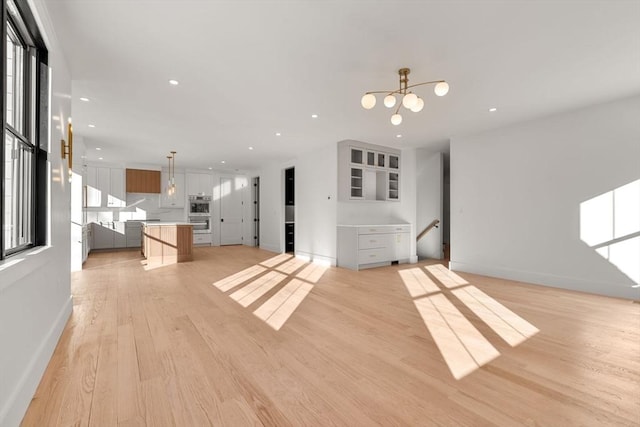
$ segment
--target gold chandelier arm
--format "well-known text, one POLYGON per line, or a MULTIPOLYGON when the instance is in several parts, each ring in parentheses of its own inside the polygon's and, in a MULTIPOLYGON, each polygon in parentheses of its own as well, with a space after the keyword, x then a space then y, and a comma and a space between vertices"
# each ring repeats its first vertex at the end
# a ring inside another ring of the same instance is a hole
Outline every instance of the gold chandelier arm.
POLYGON ((406 86, 406 88, 401 88, 396 90, 390 91, 369 91, 365 92, 365 96, 367 94, 373 94, 384 93, 388 95, 397 94, 405 94, 406 89, 408 89, 419 86, 431 84, 437 84, 443 82, 447 82, 444 80, 435 80, 437 81, 432 81, 419 83, 411 85, 406 86))
POLYGON ((441 83, 446 81, 444 80, 438 80, 436 81, 432 81, 420 83, 415 84, 407 86, 406 89, 412 88, 418 86, 430 84, 436 84, 441 83))

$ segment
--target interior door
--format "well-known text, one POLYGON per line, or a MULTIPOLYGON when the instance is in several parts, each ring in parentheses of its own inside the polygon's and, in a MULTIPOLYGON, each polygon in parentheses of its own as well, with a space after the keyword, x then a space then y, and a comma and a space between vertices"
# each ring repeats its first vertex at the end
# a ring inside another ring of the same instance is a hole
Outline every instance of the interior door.
POLYGON ((242 184, 233 178, 221 177, 220 180, 221 213, 220 232, 220 244, 223 245, 243 244, 243 217, 242 184))

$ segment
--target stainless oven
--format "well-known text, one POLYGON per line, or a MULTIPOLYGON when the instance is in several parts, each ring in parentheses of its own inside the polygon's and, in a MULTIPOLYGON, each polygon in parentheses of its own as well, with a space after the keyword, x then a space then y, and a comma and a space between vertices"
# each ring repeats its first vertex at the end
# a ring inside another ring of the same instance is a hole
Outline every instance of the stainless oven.
POLYGON ((210 222, 210 217, 202 216, 189 216, 189 223, 192 225, 194 234, 202 234, 211 233, 210 222))
POLYGON ((189 198, 189 216, 210 216, 211 214, 210 210, 211 200, 211 196, 207 196, 191 195, 189 198))
POLYGON ((193 234, 202 234, 211 233, 211 196, 190 195, 189 198, 189 212, 188 216, 189 222, 193 227, 193 234))

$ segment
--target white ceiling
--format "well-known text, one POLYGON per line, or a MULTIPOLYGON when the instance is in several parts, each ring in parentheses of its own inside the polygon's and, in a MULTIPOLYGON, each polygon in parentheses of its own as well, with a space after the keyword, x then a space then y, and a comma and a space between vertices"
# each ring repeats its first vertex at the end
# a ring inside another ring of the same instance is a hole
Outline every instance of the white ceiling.
POLYGON ((640 1, 327 1, 83 0, 47 0, 47 7, 72 75, 74 134, 84 136, 89 161, 101 156, 108 162, 165 164, 168 151, 177 150, 176 167, 249 170, 271 160, 285 160, 316 147, 348 139, 398 147, 424 146, 445 149, 449 138, 592 104, 640 93, 640 1), (381 98, 374 110, 364 110, 359 102, 364 91, 397 89, 399 67, 411 67, 410 83, 446 78, 451 88, 448 95, 438 99, 428 86, 415 90, 427 103, 422 113, 404 112, 401 126, 394 126, 388 121, 392 112, 382 106, 381 98), (168 79, 178 79, 179 86, 168 85, 168 79), (498 112, 488 113, 489 107, 498 107, 498 112))

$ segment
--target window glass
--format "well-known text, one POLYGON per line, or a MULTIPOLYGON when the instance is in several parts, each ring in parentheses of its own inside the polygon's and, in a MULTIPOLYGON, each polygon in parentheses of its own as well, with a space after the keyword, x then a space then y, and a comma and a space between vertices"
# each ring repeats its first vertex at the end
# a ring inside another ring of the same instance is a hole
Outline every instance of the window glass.
POLYGON ((32 192, 33 150, 9 132, 5 132, 4 161, 4 216, 3 224, 4 230, 4 248, 7 253, 26 245, 33 244, 33 235, 32 231, 33 223, 31 219, 32 213, 33 196, 32 192))
POLYGON ((12 26, 8 24, 7 29, 6 51, 7 55, 6 60, 6 123, 11 126, 20 133, 24 133, 24 122, 23 118, 24 114, 24 79, 25 57, 25 49, 16 34, 12 26))

